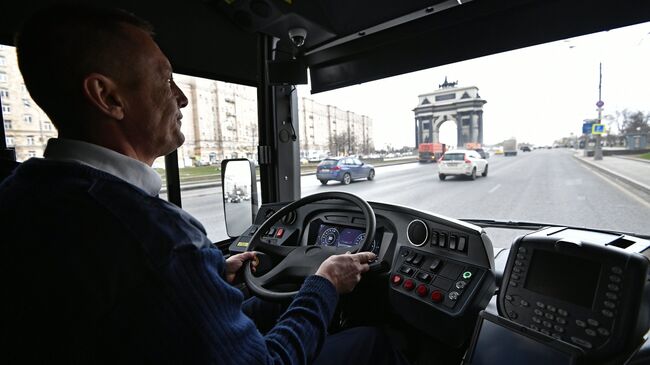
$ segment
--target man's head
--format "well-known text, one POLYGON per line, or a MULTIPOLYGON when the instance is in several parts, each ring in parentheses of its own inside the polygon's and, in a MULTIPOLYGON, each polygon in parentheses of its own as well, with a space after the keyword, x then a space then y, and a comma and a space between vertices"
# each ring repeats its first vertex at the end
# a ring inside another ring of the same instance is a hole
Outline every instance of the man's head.
POLYGON ((141 19, 122 11, 73 6, 56 6, 38 12, 25 22, 23 30, 16 38, 19 65, 27 88, 34 99, 51 118, 61 137, 80 139, 107 147, 150 164, 156 158, 172 151, 183 143, 184 137, 180 131, 181 108, 187 105, 187 99, 173 81, 171 65, 153 40, 151 26, 141 19))

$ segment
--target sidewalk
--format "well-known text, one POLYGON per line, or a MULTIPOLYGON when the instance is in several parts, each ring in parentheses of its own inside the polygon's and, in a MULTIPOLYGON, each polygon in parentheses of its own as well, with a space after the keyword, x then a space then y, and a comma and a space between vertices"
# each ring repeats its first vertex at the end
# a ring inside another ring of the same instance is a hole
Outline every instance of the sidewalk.
POLYGON ((574 154, 574 158, 586 165, 606 175, 613 179, 636 189, 650 197, 650 163, 644 160, 625 156, 605 156, 599 161, 595 161, 593 157, 584 157, 582 151, 578 151, 574 154))

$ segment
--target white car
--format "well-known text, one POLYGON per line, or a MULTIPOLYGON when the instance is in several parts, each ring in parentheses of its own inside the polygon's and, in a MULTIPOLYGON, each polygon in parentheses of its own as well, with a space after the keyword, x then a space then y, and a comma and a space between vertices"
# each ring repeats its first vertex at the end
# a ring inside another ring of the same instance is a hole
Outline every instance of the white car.
POLYGON ((446 152, 438 162, 439 179, 444 181, 447 176, 456 175, 462 175, 467 176, 474 180, 479 173, 481 176, 486 177, 488 173, 488 162, 480 156, 478 152, 471 150, 453 150, 446 152))

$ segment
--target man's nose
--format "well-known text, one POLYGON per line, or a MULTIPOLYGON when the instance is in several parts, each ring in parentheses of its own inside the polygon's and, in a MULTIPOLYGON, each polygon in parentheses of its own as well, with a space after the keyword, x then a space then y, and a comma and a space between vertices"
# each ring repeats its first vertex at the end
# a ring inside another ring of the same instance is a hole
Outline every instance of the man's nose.
POLYGON ((174 83, 174 88, 176 91, 177 95, 176 97, 180 108, 183 108, 187 106, 188 104, 188 100, 187 98, 180 88, 174 83))

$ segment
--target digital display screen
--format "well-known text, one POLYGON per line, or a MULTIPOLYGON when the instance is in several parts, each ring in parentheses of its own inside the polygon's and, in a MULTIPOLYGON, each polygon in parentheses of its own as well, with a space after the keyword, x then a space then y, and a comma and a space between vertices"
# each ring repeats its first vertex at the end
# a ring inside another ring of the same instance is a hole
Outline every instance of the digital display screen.
POLYGON ((557 365, 574 364, 573 354, 564 352, 527 336, 488 320, 483 319, 476 341, 469 363, 473 365, 515 364, 538 365, 543 365, 552 364, 557 365))
POLYGON ((562 255, 550 251, 536 250, 533 253, 524 288, 549 297, 558 299, 584 307, 591 308, 595 296, 601 268, 600 264, 577 257, 562 255))
POLYGON ((344 227, 322 224, 321 224, 318 231, 317 244, 321 245, 338 247, 342 246, 353 247, 358 245, 362 241, 365 236, 364 229, 348 227, 344 227))

